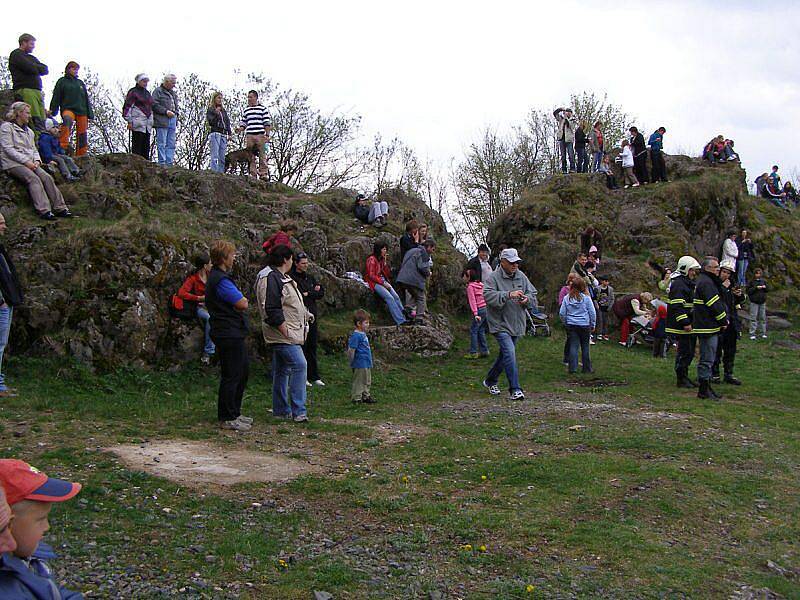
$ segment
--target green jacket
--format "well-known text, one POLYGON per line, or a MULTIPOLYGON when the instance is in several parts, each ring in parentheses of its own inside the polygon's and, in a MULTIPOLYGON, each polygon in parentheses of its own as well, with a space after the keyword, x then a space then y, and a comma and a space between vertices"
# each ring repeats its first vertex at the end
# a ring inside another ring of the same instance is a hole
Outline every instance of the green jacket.
POLYGON ((50 107, 50 110, 54 115, 61 111, 63 116, 63 111, 66 110, 72 111, 76 116, 87 116, 90 120, 95 118, 84 82, 80 79, 65 75, 58 80, 53 91, 50 107))

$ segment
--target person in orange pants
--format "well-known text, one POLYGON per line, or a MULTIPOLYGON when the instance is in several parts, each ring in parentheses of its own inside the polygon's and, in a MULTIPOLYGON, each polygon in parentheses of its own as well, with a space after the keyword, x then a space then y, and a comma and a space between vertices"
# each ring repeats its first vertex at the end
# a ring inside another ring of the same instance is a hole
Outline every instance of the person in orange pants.
POLYGON ((71 138, 73 124, 76 130, 75 156, 85 155, 88 150, 88 121, 93 119, 94 115, 86 87, 83 81, 78 78, 80 66, 76 61, 70 61, 65 67, 65 75, 58 80, 53 91, 50 107, 51 114, 56 115, 60 109, 63 123, 59 140, 62 148, 67 149, 71 138))

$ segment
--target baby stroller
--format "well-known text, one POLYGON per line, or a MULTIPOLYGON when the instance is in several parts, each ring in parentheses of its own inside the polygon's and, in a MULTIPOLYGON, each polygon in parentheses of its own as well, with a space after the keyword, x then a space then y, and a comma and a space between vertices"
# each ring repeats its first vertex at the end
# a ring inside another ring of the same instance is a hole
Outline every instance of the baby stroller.
POLYGON ((549 337, 551 333, 547 315, 539 310, 538 306, 531 306, 526 312, 527 320, 526 335, 535 336, 549 337))
POLYGON ((662 317, 660 314, 657 318, 652 321, 646 316, 637 316, 631 319, 631 325, 632 329, 627 341, 627 348, 630 349, 637 343, 653 346, 653 355, 662 358, 666 358, 669 346, 664 329, 666 325, 666 316, 662 317))

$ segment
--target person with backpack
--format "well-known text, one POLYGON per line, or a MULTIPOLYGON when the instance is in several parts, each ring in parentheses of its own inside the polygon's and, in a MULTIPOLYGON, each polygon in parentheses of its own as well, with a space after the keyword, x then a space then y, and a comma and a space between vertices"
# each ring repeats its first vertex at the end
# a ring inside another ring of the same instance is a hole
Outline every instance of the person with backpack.
POLYGON ((557 108, 553 113, 557 123, 557 136, 561 157, 561 165, 563 173, 576 172, 574 144, 577 121, 571 108, 557 108), (567 168, 567 160, 569 160, 569 172, 567 168))
POLYGON ((636 178, 640 184, 645 185, 649 180, 647 165, 647 149, 643 135, 638 131, 637 127, 633 126, 629 129, 630 136, 629 140, 634 163, 633 168, 636 178))
POLYGON ((666 167, 663 152, 663 137, 666 132, 665 127, 660 127, 652 133, 648 141, 650 147, 650 151, 652 168, 652 177, 651 181, 654 183, 659 182, 667 182, 666 167))
POLYGON ((193 273, 186 278, 177 293, 172 297, 170 314, 179 318, 191 319, 198 318, 202 324, 204 329, 204 345, 201 363, 205 365, 210 364, 211 358, 215 353, 216 349, 211 337, 210 315, 205 305, 206 283, 212 267, 210 258, 207 254, 203 253, 194 257, 192 262, 194 267, 193 273))

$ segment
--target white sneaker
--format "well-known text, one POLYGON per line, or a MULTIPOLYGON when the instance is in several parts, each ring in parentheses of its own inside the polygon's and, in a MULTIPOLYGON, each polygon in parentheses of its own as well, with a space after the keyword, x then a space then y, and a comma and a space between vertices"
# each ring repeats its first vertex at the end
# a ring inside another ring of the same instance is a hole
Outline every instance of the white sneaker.
POLYGON ((483 384, 483 386, 486 387, 491 395, 499 395, 501 392, 498 386, 496 385, 492 385, 490 386, 484 379, 483 384))
POLYGON ((761 337, 763 338, 761 339, 766 339, 769 337, 765 334, 764 333, 761 337))
POLYGON ((223 429, 233 430, 241 432, 245 432, 251 430, 251 425, 245 423, 239 420, 235 420, 231 421, 225 421, 220 423, 220 427, 223 429))
POLYGON ((757 339, 756 335, 751 335, 750 338, 750 340, 755 340, 757 339))
POLYGON ((248 425, 252 425, 253 421, 253 419, 254 418, 241 415, 236 419, 239 421, 248 425))
POLYGON ((308 422, 309 419, 308 419, 307 415, 303 414, 304 415, 299 415, 295 417, 294 417, 293 421, 296 423, 301 423, 308 422))
POLYGON ((312 383, 309 381, 307 381, 306 384, 306 386, 310 388, 311 386, 312 388, 312 383))
POLYGON ((318 380, 313 381, 313 385, 321 387, 325 387, 326 384, 320 379, 316 379, 318 380))
POLYGON ((592 339, 590 339, 589 343, 590 345, 594 345, 597 343, 592 339))
POLYGON ((516 401, 525 399, 524 392, 521 390, 517 390, 509 394, 509 400, 516 401))
POLYGON ((633 187, 638 187, 641 185, 638 183, 636 183, 631 186, 633 187))

